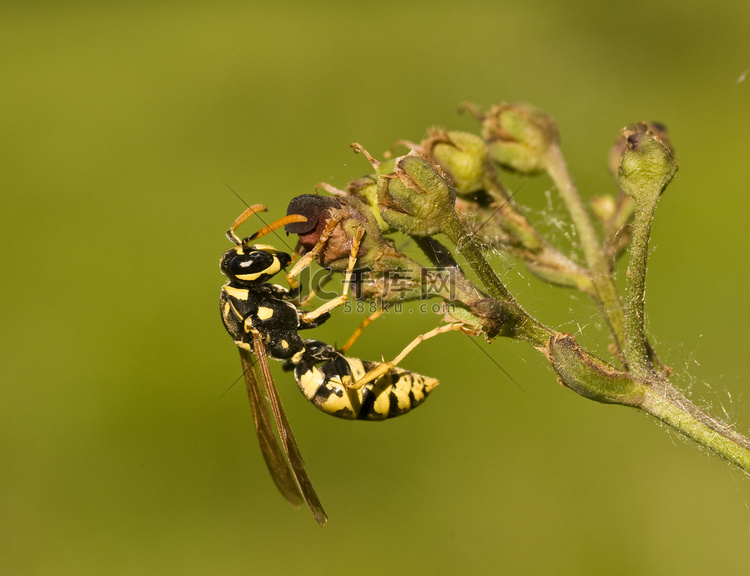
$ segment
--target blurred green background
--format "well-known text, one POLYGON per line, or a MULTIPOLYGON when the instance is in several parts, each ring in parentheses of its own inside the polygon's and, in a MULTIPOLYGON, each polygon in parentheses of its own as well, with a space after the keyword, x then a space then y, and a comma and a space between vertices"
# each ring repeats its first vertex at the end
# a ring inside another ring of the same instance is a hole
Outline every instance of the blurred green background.
MULTIPOLYGON (((641 119, 667 123, 681 168, 656 213, 648 292, 649 324, 659 350, 695 401, 749 431, 747 360, 750 117, 750 3, 637 0, 622 4, 531 0, 526 2, 343 3, 135 2, 5 3, 0 18, 2 157, 0 382, 0 570, 4 574, 609 574, 747 574, 750 567, 750 484, 742 475, 634 411, 590 403, 559 386, 539 355, 521 344, 502 340, 482 347, 519 383, 514 385, 467 337, 452 333, 422 345, 408 360, 407 367, 442 379, 428 404, 407 417, 376 425, 327 418, 305 402, 288 374, 276 371, 279 388, 316 487, 331 519, 321 530, 306 510, 294 511, 275 491, 258 450, 243 385, 231 385, 240 374, 239 358, 218 317, 219 257, 228 245, 223 233, 244 207, 227 187, 281 215, 288 200, 323 180, 340 186, 370 170, 347 146, 356 140, 378 156, 397 138, 419 140, 431 125, 475 130, 475 120, 455 112, 459 102, 531 101, 557 118, 568 163, 584 195, 613 191, 606 155, 621 126, 641 119)), ((497 260, 506 280, 530 312, 606 354, 601 326, 589 301, 528 279, 522 265, 497 260)), ((401 315, 379 319, 351 351, 366 359, 392 356, 415 334, 437 324, 438 318, 401 315)), ((546 220, 548 180, 525 183, 517 198, 546 220)), ((340 313, 316 335, 341 344, 362 316, 340 313)))

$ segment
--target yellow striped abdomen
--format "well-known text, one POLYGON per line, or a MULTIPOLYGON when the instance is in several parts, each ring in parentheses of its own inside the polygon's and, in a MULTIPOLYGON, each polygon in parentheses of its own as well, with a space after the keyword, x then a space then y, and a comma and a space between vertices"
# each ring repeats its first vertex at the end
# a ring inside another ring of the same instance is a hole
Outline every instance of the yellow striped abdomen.
MULTIPOLYGON (((303 362, 295 367, 295 375, 298 385, 305 396, 321 410, 335 416, 348 419, 381 420, 403 414, 424 402, 427 396, 438 384, 438 380, 396 367, 378 379, 357 389, 346 388, 335 362, 330 361, 317 365, 303 362)), ((355 382, 379 364, 349 357, 345 358, 350 368, 352 381, 355 382)))

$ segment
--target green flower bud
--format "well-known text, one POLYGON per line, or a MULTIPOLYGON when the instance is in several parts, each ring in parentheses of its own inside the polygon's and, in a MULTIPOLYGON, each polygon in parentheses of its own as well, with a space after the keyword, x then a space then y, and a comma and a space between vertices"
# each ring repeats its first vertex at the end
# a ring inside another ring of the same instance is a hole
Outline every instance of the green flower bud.
POLYGON ((418 236, 429 236, 442 231, 446 221, 455 219, 455 208, 456 190, 437 165, 413 150, 408 154, 383 163, 377 162, 359 145, 353 145, 357 151, 364 153, 378 173, 378 210, 384 221, 391 226, 407 234, 418 236))
POLYGON ((485 115, 479 117, 483 125, 482 134, 486 142, 489 155, 503 168, 525 174, 532 174, 545 171, 547 149, 559 143, 558 129, 553 119, 546 113, 535 107, 525 103, 512 104, 504 103, 494 107, 485 115))
POLYGON ((420 145, 420 150, 425 156, 430 157, 441 167, 453 182, 459 194, 470 194, 484 188, 485 164, 487 157, 487 149, 483 140, 479 136, 467 132, 436 130, 432 130, 425 141, 420 145))
POLYGON ((347 191, 349 195, 362 199, 369 206, 383 233, 387 233, 392 230, 391 226, 384 221, 378 211, 378 183, 377 178, 371 176, 367 176, 360 179, 352 181, 347 187, 347 191))
POLYGON ((646 393, 644 385, 632 378, 628 373, 617 371, 614 367, 599 359, 586 353, 579 346, 572 334, 560 333, 553 335, 549 340, 545 354, 557 374, 560 383, 582 396, 603 403, 614 403, 639 407, 646 393))
POLYGON ((671 145, 669 140, 666 126, 657 122, 640 122, 622 129, 614 145, 610 150, 608 163, 610 171, 617 178, 621 158, 627 146, 627 140, 630 135, 636 133, 649 133, 662 142, 665 147, 671 150, 671 145))
POLYGON ((678 169, 677 163, 669 146, 669 142, 666 136, 666 129, 661 125, 639 123, 634 126, 622 129, 620 137, 624 142, 618 165, 618 183, 619 187, 638 202, 655 203, 678 169))
POLYGON ((616 202, 614 197, 610 195, 601 195, 597 196, 594 196, 591 200, 592 209, 596 217, 602 222, 608 222, 613 218, 616 212, 616 202))

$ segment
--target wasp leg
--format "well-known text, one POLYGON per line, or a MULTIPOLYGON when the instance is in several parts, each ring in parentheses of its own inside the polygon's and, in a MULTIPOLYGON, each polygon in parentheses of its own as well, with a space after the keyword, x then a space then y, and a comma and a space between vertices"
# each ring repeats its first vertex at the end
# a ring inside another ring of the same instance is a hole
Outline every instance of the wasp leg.
MULTIPOLYGON (((344 304, 348 298, 348 292, 350 285, 354 267, 356 264, 357 256, 362 239, 364 235, 364 228, 359 228, 356 236, 353 240, 344 282, 343 290, 341 295, 323 304, 313 311, 303 314, 301 318, 303 322, 308 323, 320 316, 344 304)), ((318 248, 319 244, 314 248, 318 248)))
POLYGON ((299 284, 296 278, 305 268, 309 267, 315 258, 325 245, 336 226, 340 221, 338 218, 332 217, 327 224, 314 248, 308 252, 298 260, 290 271, 286 274, 286 280, 293 289, 299 284))
POLYGON ((303 298, 297 298, 293 303, 298 307, 304 307, 310 303, 317 295, 317 293, 327 285, 334 276, 334 273, 329 271, 327 275, 313 287, 309 294, 308 294, 303 298))
POLYGON ((346 342, 340 349, 341 354, 345 354, 352 347, 355 342, 359 337, 367 326, 380 316, 383 312, 382 306, 366 318, 363 321, 346 342))
POLYGON ((452 331, 459 330, 472 336, 474 332, 461 322, 440 326, 424 334, 417 336, 410 344, 405 347, 399 355, 390 362, 382 362, 363 376, 350 387, 353 389, 358 389, 367 384, 389 373, 417 346, 424 341, 435 336, 452 331))

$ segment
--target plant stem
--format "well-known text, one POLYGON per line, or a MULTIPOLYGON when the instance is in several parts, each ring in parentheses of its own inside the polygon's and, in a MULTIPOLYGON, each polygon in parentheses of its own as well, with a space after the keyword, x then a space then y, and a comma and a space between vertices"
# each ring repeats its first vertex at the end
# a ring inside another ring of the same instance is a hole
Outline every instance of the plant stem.
POLYGON ((750 474, 750 440, 727 425, 707 415, 660 377, 639 377, 630 372, 624 372, 597 358, 579 346, 572 334, 554 333, 542 351, 556 372, 561 383, 583 397, 604 403, 610 403, 639 408, 651 415, 750 474))
POLYGON ((571 216, 572 221, 578 233, 586 262, 591 272, 598 299, 603 309, 617 346, 622 350, 624 345, 626 330, 624 313, 601 243, 576 187, 571 178, 559 147, 551 146, 547 151, 545 164, 547 171, 557 188, 571 216))
POLYGON ((651 201, 645 201, 651 197, 647 196, 636 203, 630 252, 626 283, 627 296, 625 309, 626 329, 626 337, 623 350, 629 369, 635 374, 642 377, 649 373, 650 367, 646 342, 644 305, 645 301, 645 282, 649 240, 651 226, 658 196, 651 201))
POLYGON ((648 392, 644 398, 640 408, 672 427, 679 432, 750 474, 750 439, 740 434, 725 424, 704 413, 666 382, 658 382, 655 386, 647 387, 648 392))
POLYGON ((492 298, 511 303, 516 304, 515 299, 503 284, 485 259, 480 246, 475 236, 466 232, 456 213, 452 211, 449 216, 445 219, 442 231, 452 242, 478 276, 492 298))

